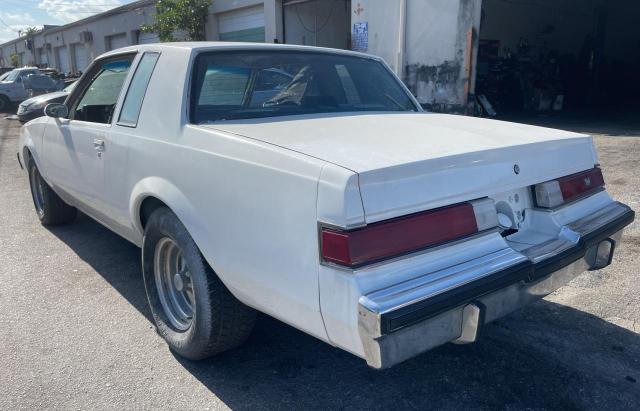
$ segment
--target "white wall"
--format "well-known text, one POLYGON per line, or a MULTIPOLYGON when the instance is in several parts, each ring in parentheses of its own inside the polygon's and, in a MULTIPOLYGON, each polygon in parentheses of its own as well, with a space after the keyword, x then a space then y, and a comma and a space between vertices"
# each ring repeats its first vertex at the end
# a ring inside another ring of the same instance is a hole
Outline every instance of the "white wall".
POLYGON ((446 111, 465 111, 468 93, 473 93, 473 65, 469 63, 470 51, 474 56, 477 49, 477 37, 469 43, 466 36, 472 28, 477 32, 479 27, 481 0, 406 0, 404 10, 402 0, 388 1, 368 0, 352 1, 352 24, 356 22, 368 22, 369 29, 368 48, 367 52, 383 57, 392 68, 398 73, 420 102, 434 109, 446 111), (406 20, 404 31, 398 30, 406 20))

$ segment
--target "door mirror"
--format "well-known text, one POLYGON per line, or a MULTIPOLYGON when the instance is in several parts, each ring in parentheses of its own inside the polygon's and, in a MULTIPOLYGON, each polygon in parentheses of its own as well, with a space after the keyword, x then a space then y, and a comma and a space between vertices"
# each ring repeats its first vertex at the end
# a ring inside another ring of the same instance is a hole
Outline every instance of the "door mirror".
POLYGON ((51 103, 46 106, 44 111, 45 115, 50 117, 57 118, 68 118, 69 111, 66 105, 61 103, 51 103))

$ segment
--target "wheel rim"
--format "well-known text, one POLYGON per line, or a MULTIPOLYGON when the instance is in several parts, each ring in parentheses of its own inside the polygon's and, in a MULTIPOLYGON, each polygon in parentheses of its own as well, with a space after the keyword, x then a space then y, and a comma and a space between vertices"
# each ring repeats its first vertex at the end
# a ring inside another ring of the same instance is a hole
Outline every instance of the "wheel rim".
POLYGON ((43 191, 42 180, 38 174, 37 169, 34 169, 30 177, 31 180, 30 183, 35 209, 39 216, 44 216, 44 195, 43 191))
POLYGON ((161 304, 164 312, 171 325, 178 330, 183 331, 187 330, 192 323, 195 304, 193 284, 186 262, 178 245, 170 238, 164 237, 156 245, 154 255, 154 274, 156 286, 161 304))

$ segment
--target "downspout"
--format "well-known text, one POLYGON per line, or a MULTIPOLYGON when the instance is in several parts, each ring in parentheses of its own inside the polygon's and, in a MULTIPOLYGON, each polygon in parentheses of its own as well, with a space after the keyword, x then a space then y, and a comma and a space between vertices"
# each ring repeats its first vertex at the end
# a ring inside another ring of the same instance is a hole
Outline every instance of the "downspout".
POLYGON ((396 73, 400 79, 404 81, 404 59, 406 44, 406 27, 407 5, 407 0, 400 0, 399 21, 399 31, 397 49, 398 49, 396 67, 396 73))

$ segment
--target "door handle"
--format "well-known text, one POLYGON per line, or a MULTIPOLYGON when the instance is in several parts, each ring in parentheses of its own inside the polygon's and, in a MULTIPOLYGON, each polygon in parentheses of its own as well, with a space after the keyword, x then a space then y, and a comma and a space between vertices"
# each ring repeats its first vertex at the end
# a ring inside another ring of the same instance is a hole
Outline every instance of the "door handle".
POLYGON ((100 153, 105 151, 105 144, 104 140, 99 139, 95 139, 93 140, 93 144, 94 150, 95 150, 100 153))

